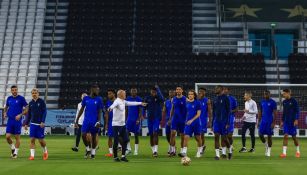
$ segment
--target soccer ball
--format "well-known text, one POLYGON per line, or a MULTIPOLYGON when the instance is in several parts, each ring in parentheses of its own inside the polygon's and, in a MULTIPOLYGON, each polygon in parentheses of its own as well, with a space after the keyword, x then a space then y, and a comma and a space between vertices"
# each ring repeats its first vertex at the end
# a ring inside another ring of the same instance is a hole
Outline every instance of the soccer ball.
POLYGON ((184 166, 189 166, 191 162, 191 159, 188 157, 186 156, 181 159, 181 164, 184 166))

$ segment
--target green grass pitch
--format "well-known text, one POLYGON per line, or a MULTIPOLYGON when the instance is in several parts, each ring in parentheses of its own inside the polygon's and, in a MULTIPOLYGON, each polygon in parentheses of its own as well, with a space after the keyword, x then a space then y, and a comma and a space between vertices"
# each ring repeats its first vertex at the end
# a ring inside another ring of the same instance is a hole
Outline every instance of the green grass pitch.
MULTIPOLYGON (((196 142, 191 138, 188 150, 188 155, 192 160, 191 165, 186 167, 181 165, 179 157, 170 158, 166 156, 167 148, 167 143, 164 137, 160 137, 159 158, 152 158, 148 137, 141 137, 138 156, 129 155, 130 162, 126 163, 122 162, 118 163, 113 162, 112 158, 103 157, 107 150, 106 136, 100 137, 100 147, 95 160, 86 160, 83 158, 84 150, 84 146, 82 146, 77 154, 70 149, 74 142, 74 137, 70 136, 47 136, 46 139, 49 152, 49 159, 43 162, 41 149, 37 144, 35 161, 28 161, 29 151, 29 139, 26 135, 22 137, 22 144, 19 153, 18 159, 14 160, 10 158, 9 147, 6 142, 4 136, 0 136, 0 175, 35 175, 50 174, 54 175, 59 174, 63 175, 67 174, 82 175, 92 174, 107 175, 127 175, 131 174, 136 175, 140 174, 149 175, 155 174, 156 175, 164 174, 168 175, 207 174, 221 175, 225 174, 264 175, 282 175, 286 174, 307 175, 307 139, 300 139, 301 154, 301 158, 295 158, 295 148, 291 139, 288 150, 288 157, 284 159, 279 158, 282 148, 282 138, 274 138, 271 158, 264 157, 264 146, 257 137, 256 153, 238 153, 241 143, 240 139, 236 138, 234 144, 234 155, 232 160, 221 160, 217 161, 213 158, 215 153, 212 138, 207 138, 207 149, 204 156, 198 159, 194 157, 196 153, 196 142)), ((132 148, 134 140, 132 137, 132 148)), ((179 143, 179 138, 176 142, 179 143)), ((247 141, 249 144, 249 137, 247 141)))

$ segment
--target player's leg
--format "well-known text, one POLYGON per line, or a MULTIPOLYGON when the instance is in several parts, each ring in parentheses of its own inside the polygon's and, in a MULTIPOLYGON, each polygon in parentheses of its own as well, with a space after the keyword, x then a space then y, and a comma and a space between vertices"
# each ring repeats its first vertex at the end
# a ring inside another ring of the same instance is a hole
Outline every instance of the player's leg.
POLYGON ((228 139, 228 136, 226 132, 224 132, 222 136, 221 134, 222 143, 223 142, 227 148, 229 152, 228 155, 228 156, 229 161, 232 157, 232 149, 230 145, 230 143, 228 139))
POLYGON ((268 135, 267 140, 267 147, 266 156, 270 157, 271 153, 272 141, 272 135, 268 135))
POLYGON ((32 137, 30 139, 30 155, 29 160, 34 160, 35 154, 35 139, 36 138, 32 137))
POLYGON ((230 149, 233 149, 233 132, 227 134, 227 138, 229 142, 230 146, 230 149))
POLYGON ((198 150, 197 151, 196 157, 198 158, 201 157, 203 150, 202 142, 201 135, 199 134, 195 134, 195 138, 197 143, 198 150))
POLYGON ((81 131, 82 125, 79 125, 78 123, 78 128, 75 129, 76 136, 75 145, 76 146, 72 147, 72 151, 78 152, 78 149, 81 138, 81 131))
POLYGON ((216 154, 215 159, 218 160, 220 159, 220 153, 219 149, 220 143, 219 142, 220 134, 216 132, 214 134, 214 139, 215 145, 214 143, 215 147, 215 152, 216 154))
POLYGON ((185 128, 185 123, 183 122, 181 123, 179 123, 179 130, 181 142, 181 148, 180 153, 182 153, 184 145, 184 140, 185 136, 184 132, 185 128))
POLYGON ((249 132, 250 130, 251 141, 251 145, 252 145, 250 150, 248 151, 250 152, 254 152, 255 150, 255 123, 250 123, 249 132))
POLYGON ((15 139, 16 141, 14 153, 13 152, 13 157, 11 158, 17 158, 18 153, 20 145, 20 136, 18 133, 16 136, 15 134, 15 139))
POLYGON ((138 125, 137 123, 134 134, 135 136, 134 135, 135 139, 135 144, 134 151, 134 155, 138 155, 139 142, 140 128, 140 122, 138 125))
POLYGON ((152 127, 153 131, 153 135, 154 147, 154 156, 156 157, 158 156, 158 152, 159 136, 159 129, 160 121, 159 119, 155 119, 153 123, 153 129, 152 127))
POLYGON ((242 143, 242 147, 240 151, 238 152, 247 152, 246 145, 246 138, 247 124, 245 121, 242 127, 242 133, 241 137, 242 143))
POLYGON ((118 157, 118 150, 119 136, 118 134, 119 130, 119 126, 113 126, 112 128, 114 141, 113 144, 113 153, 114 161, 119 162, 120 160, 118 157))
POLYGON ((99 128, 96 128, 95 125, 92 125, 90 129, 91 137, 91 158, 94 159, 96 154, 96 151, 99 139, 98 132, 99 134, 99 128))
POLYGON ((14 144, 12 139, 11 138, 11 134, 10 133, 6 133, 6 140, 10 147, 11 151, 11 155, 12 157, 15 151, 15 144, 14 144))
POLYGON ((44 138, 40 138, 42 139, 39 139, 39 142, 42 148, 43 152, 43 160, 47 160, 48 158, 48 152, 46 144, 46 140, 45 142, 44 138))
POLYGON ((227 158, 227 154, 226 156, 227 153, 227 151, 226 148, 227 150, 226 144, 223 138, 224 137, 221 137, 221 141, 222 153, 221 157, 226 159, 227 158))
POLYGON ((127 147, 127 143, 130 141, 129 138, 127 131, 125 126, 120 126, 119 129, 119 135, 122 139, 122 144, 121 142, 122 148, 122 156, 120 160, 125 162, 129 162, 128 161, 126 157, 126 151, 125 151, 127 147))
POLYGON ((293 137, 292 138, 294 142, 294 144, 296 147, 296 157, 299 158, 300 156, 299 142, 297 136, 296 138, 296 134, 291 136, 293 137))
POLYGON ((180 157, 184 157, 187 156, 187 149, 190 136, 187 134, 184 135, 184 140, 182 152, 178 154, 180 157))
POLYGON ((170 126, 166 124, 165 130, 166 134, 166 139, 169 145, 168 148, 168 153, 167 151, 168 155, 171 153, 171 142, 170 141, 171 137, 171 133, 170 126))
POLYGON ((171 127, 170 125, 171 129, 170 140, 171 149, 171 153, 168 155, 171 157, 176 156, 176 136, 178 128, 178 124, 177 120, 173 118, 171 122, 171 127))

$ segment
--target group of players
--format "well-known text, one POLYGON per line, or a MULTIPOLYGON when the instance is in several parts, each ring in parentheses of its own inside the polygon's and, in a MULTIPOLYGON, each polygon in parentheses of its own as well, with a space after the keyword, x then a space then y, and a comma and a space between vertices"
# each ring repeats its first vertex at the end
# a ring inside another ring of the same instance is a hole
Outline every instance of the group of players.
POLYGON ((7 98, 3 113, 3 119, 7 120, 6 131, 6 140, 9 145, 12 159, 16 159, 18 157, 18 153, 20 145, 20 137, 22 126, 24 125, 25 130, 28 130, 28 126, 30 126, 30 155, 29 160, 34 160, 35 152, 35 142, 37 138, 42 148, 43 152, 43 160, 48 160, 48 152, 44 138, 45 122, 47 112, 46 105, 43 99, 39 98, 39 93, 38 89, 34 88, 31 92, 32 96, 32 100, 28 104, 24 97, 18 94, 18 87, 14 85, 11 88, 11 93, 12 95, 7 98), (15 138, 15 144, 13 143, 12 136, 16 137, 15 138), (22 117, 25 116, 24 124, 22 121, 22 117))
MULTIPOLYGON (((204 153, 206 148, 205 139, 205 134, 208 128, 212 128, 214 133, 216 160, 223 158, 231 159, 233 150, 233 137, 235 114, 238 110, 238 104, 236 98, 230 95, 229 88, 221 86, 215 86, 215 92, 216 96, 212 101, 206 97, 206 89, 201 87, 197 93, 193 90, 189 90, 186 98, 183 94, 183 88, 179 86, 174 90, 169 90, 169 97, 165 99, 157 85, 150 90, 150 94, 143 99, 138 96, 136 87, 130 90, 131 97, 126 98, 126 92, 123 90, 116 91, 110 88, 107 92, 108 101, 103 105, 102 97, 98 96, 100 87, 96 86, 91 86, 90 95, 82 94, 82 101, 78 106, 78 110, 75 122, 75 127, 78 128, 76 143, 72 150, 77 152, 81 133, 83 141, 86 147, 86 158, 95 158, 97 148, 98 136, 102 114, 104 114, 104 127, 107 132, 109 152, 106 156, 110 157, 114 156, 114 161, 128 161, 126 156, 132 152, 129 136, 129 133, 133 133, 135 138, 134 155, 138 155, 139 141, 139 137, 141 129, 140 123, 146 116, 153 158, 158 156, 159 130, 161 123, 165 123, 166 137, 169 144, 168 155, 171 157, 176 156, 176 135, 179 134, 181 139, 179 157, 186 157, 189 140, 193 135, 197 143, 197 152, 195 157, 200 158, 204 153), (120 146, 122 151, 121 159, 117 156, 118 146, 120 146), (220 156, 220 146, 222 154, 220 156)), ((275 101, 270 97, 270 91, 263 91, 263 100, 259 103, 260 110, 257 109, 257 104, 252 98, 251 92, 245 92, 244 96, 245 102, 244 114, 242 118, 243 123, 242 132, 242 147, 239 152, 247 152, 245 145, 246 140, 245 134, 249 129, 252 142, 252 147, 248 152, 255 152, 255 128, 259 127, 259 135, 261 140, 265 146, 265 156, 270 157, 271 153, 273 129, 275 125, 275 121, 277 114, 277 106, 275 101), (268 136, 266 141, 264 135, 268 136), (257 113, 259 116, 257 120, 257 113)), ((285 89, 281 92, 284 98, 282 122, 280 124, 283 128, 284 134, 283 151, 280 157, 285 158, 288 142, 288 135, 292 136, 296 149, 296 157, 300 157, 299 145, 296 135, 296 130, 298 125, 299 109, 297 102, 291 95, 290 89, 285 89)))
MULTIPOLYGON (((135 140, 134 155, 138 155, 139 141, 139 137, 141 129, 141 121, 146 116, 151 149, 153 157, 158 157, 159 129, 161 123, 165 123, 166 137, 169 144, 168 155, 171 157, 176 156, 176 135, 179 134, 181 139, 179 157, 187 156, 187 150, 190 137, 194 136, 197 143, 197 150, 196 157, 200 157, 204 154, 206 147, 204 135, 209 127, 213 129, 215 141, 215 150, 216 154, 215 159, 225 158, 232 159, 233 141, 232 135, 234 130, 235 113, 238 109, 237 100, 231 95, 227 87, 216 86, 215 91, 216 96, 212 101, 206 97, 206 89, 200 87, 198 94, 193 90, 189 90, 186 98, 183 94, 183 88, 179 86, 174 90, 169 90, 169 97, 165 100, 158 86, 152 88, 149 95, 142 99, 137 95, 137 89, 133 87, 130 91, 131 95, 127 99, 125 90, 116 91, 110 88, 107 92, 108 99, 104 106, 102 98, 98 95, 100 91, 98 85, 91 86, 90 95, 82 94, 82 101, 79 105, 75 122, 75 127, 78 128, 76 146, 71 149, 78 152, 78 148, 81 132, 83 141, 86 147, 86 157, 95 158, 96 151, 98 148, 98 136, 102 115, 104 116, 104 126, 109 138, 108 140, 109 152, 106 156, 111 157, 113 156, 115 161, 128 161, 126 155, 131 153, 131 149, 129 133, 134 133, 135 140), (122 151, 121 159, 118 156, 118 146, 120 146, 122 151), (220 148, 221 147, 222 155, 220 156, 220 148), (228 148, 228 157, 226 152, 228 148)), ((11 91, 12 95, 7 98, 3 114, 4 119, 7 119, 6 136, 7 143, 9 144, 12 158, 17 158, 20 145, 20 140, 21 128, 24 125, 26 131, 30 125, 30 155, 29 160, 34 160, 35 150, 35 141, 38 140, 43 150, 43 160, 48 160, 48 153, 44 136, 45 122, 47 110, 46 105, 43 99, 39 98, 39 91, 35 88, 31 91, 32 95, 32 99, 28 104, 23 96, 19 95, 17 86, 12 86, 11 91), (26 116, 24 124, 22 122, 22 116, 26 116), (16 140, 15 145, 11 137, 14 136, 16 140)), ((250 131, 252 146, 249 152, 255 152, 255 128, 259 127, 259 136, 265 147, 265 156, 271 157, 271 153, 273 129, 276 123, 277 109, 276 102, 270 97, 270 91, 263 91, 263 99, 259 104, 260 109, 258 111, 256 102, 252 98, 251 92, 245 92, 244 96, 245 102, 244 114, 242 118, 243 123, 242 130, 242 147, 239 152, 247 152, 245 145, 246 140, 245 136, 246 130, 250 131), (267 141, 263 135, 267 135, 267 141)), ((280 125, 284 130, 283 150, 280 157, 285 158, 287 154, 288 136, 292 136, 296 149, 296 158, 300 157, 299 143, 296 134, 298 124, 299 112, 299 107, 297 101, 292 97, 290 89, 285 89, 281 92, 284 98, 283 103, 283 113, 280 125)))

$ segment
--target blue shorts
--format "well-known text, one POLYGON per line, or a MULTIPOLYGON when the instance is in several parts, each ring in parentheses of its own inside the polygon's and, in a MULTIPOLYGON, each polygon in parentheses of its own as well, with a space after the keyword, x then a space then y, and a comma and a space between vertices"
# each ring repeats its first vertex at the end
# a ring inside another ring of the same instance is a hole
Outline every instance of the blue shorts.
POLYGON ((40 139, 44 139, 45 135, 44 136, 45 127, 43 128, 40 127, 40 125, 32 124, 30 126, 30 137, 33 138, 40 139))
POLYGON ((161 119, 157 119, 157 118, 155 119, 148 119, 148 129, 149 135, 153 135, 153 133, 157 133, 159 132, 160 120, 161 119))
POLYGON ((273 129, 271 128, 271 124, 273 123, 267 122, 261 122, 259 128, 258 133, 259 131, 259 135, 265 135, 272 136, 273 134, 273 129))
POLYGON ((228 124, 221 122, 214 122, 213 127, 214 134, 215 133, 217 133, 221 135, 226 135, 228 134, 228 130, 226 129, 226 125, 228 124))
POLYGON ((283 129, 284 135, 287 135, 296 136, 297 132, 296 129, 297 131, 297 127, 293 125, 295 124, 291 123, 293 124, 284 123, 283 129))
POLYGON ((107 130, 107 136, 109 137, 113 137, 113 131, 112 126, 112 122, 109 122, 107 130))
POLYGON ((140 123, 138 124, 136 124, 136 121, 128 120, 127 119, 126 125, 127 131, 135 134, 139 134, 140 132, 140 123))
POLYGON ((227 134, 235 132, 234 131, 234 120, 235 120, 234 116, 230 116, 229 128, 228 126, 227 130, 227 134))
POLYGON ((16 119, 8 119, 7 125, 6 128, 6 132, 7 134, 20 135, 21 133, 22 124, 21 120, 19 121, 14 120, 16 119))
POLYGON ((97 134, 99 132, 99 128, 96 128, 95 126, 96 122, 86 121, 84 121, 81 129, 82 133, 91 133, 93 135, 97 134))
POLYGON ((178 119, 174 119, 173 117, 171 124, 171 130, 175 130, 180 133, 184 133, 185 123, 185 121, 179 121, 178 119))
POLYGON ((200 117, 201 123, 201 132, 203 133, 207 133, 208 118, 206 117, 200 117))
POLYGON ((190 135, 188 136, 192 137, 194 133, 194 136, 199 135, 202 133, 202 127, 199 121, 195 121, 190 125, 185 125, 184 132, 185 135, 190 135))

